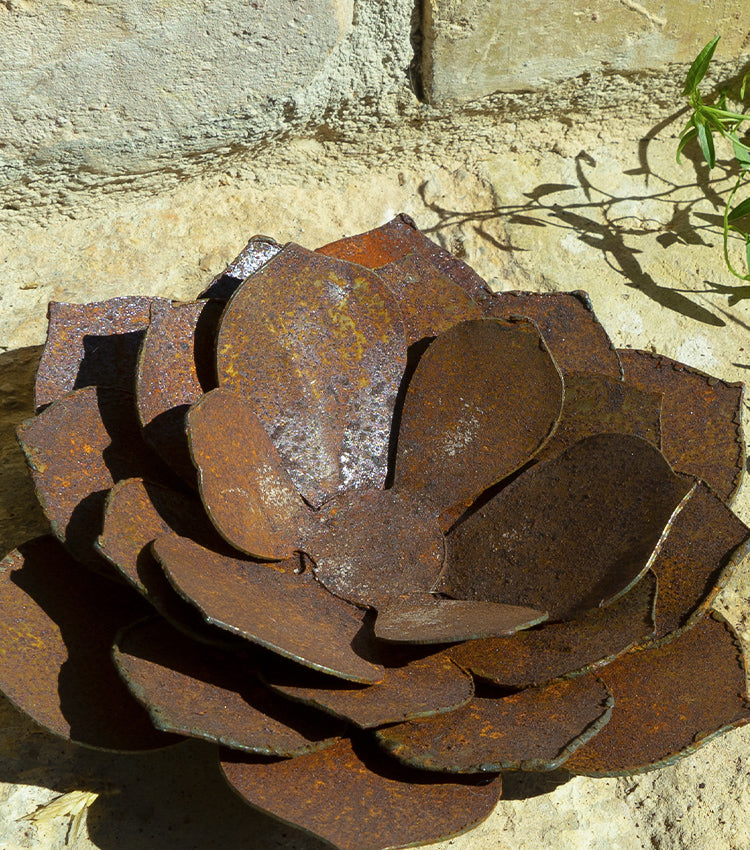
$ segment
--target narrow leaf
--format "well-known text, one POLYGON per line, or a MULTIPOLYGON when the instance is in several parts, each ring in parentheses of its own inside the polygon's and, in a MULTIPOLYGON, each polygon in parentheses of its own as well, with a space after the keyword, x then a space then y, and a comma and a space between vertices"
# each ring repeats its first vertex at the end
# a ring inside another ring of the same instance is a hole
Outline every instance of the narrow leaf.
POLYGON ((733 222, 738 220, 749 214, 750 214, 750 198, 746 198, 746 199, 732 209, 731 209, 728 217, 728 221, 733 222))
POLYGON ((689 126, 684 130, 678 145, 676 157, 678 164, 680 161, 681 155, 687 144, 696 138, 698 132, 695 126, 689 126))
POLYGON ((715 167, 715 151, 712 133, 710 129, 702 119, 697 125, 698 139, 701 150, 709 168, 715 167))
POLYGON ((716 36, 709 42, 705 46, 698 55, 692 64, 687 74, 683 95, 688 95, 695 90, 705 75, 707 71, 720 37, 716 36))

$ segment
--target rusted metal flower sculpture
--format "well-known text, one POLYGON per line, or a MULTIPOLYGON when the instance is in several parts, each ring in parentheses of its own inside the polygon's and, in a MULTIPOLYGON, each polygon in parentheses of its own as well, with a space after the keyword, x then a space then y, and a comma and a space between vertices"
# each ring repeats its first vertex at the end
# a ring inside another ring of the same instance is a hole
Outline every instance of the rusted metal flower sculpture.
POLYGON ((472 270, 422 236, 404 215, 379 229, 311 251, 257 237, 194 303, 128 297, 86 306, 51 304, 49 336, 35 384, 38 414, 18 430, 52 533, 7 555, 0 576, 0 685, 11 700, 50 730, 86 745, 121 750, 166 746, 188 736, 214 741, 226 778, 251 804, 348 850, 397 847, 434 841, 466 829, 489 814, 501 793, 501 771, 565 769, 594 776, 637 772, 670 762, 716 734, 748 721, 744 662, 731 627, 706 609, 735 563, 746 554, 750 532, 726 506, 739 482, 743 457, 739 418, 742 390, 654 354, 613 349, 583 294, 490 293, 472 270))

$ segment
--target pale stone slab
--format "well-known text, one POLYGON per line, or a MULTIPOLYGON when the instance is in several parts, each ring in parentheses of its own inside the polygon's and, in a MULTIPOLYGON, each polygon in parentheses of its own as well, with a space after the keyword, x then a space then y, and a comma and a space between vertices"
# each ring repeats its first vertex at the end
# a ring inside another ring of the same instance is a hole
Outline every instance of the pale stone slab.
POLYGON ((33 154, 41 161, 60 158, 63 148, 94 147, 103 143, 137 144, 145 137, 182 136, 186 141, 200 137, 221 136, 216 123, 251 112, 267 97, 280 97, 307 84, 352 25, 353 0, 226 0, 170 2, 85 2, 81 0, 10 0, 0 4, 0 133, 0 162, 33 154))
POLYGON ((665 68, 671 62, 690 62, 705 43, 718 33, 722 35, 720 55, 731 58, 747 50, 750 25, 750 6, 743 0, 543 0, 425 0, 423 68, 426 96, 434 104, 473 100, 498 92, 517 92, 548 88, 557 82, 589 72, 633 72, 665 68))

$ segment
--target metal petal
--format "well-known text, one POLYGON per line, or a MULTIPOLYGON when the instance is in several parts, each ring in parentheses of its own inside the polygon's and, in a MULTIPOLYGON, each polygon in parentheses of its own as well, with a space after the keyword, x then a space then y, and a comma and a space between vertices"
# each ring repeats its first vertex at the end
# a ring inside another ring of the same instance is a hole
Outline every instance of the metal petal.
POLYGON ((536 625, 548 618, 547 613, 529 608, 490 602, 442 599, 427 595, 395 600, 395 601, 379 609, 374 627, 375 636, 382 640, 415 644, 431 644, 464 641, 497 635, 508 635, 536 625))
POLYGON ((368 639, 362 625, 363 612, 330 594, 307 573, 296 574, 288 561, 280 566, 228 557, 208 550, 185 538, 167 535, 156 540, 152 547, 171 582, 182 596, 197 607, 209 622, 307 666, 356 682, 373 683, 382 680, 383 668, 366 660, 354 648, 367 651, 368 639))
POLYGON ((37 374, 35 389, 35 403, 38 408, 63 397, 73 390, 88 386, 108 387, 132 392, 136 360, 139 346, 149 322, 152 304, 166 306, 169 302, 162 299, 142 297, 119 297, 107 301, 84 304, 71 304, 51 302, 48 309, 49 326, 47 340, 37 374))
POLYGON ((251 238, 245 247, 240 253, 211 283, 200 295, 199 298, 210 298, 224 301, 228 300, 243 281, 282 250, 282 246, 269 236, 256 235, 251 238))
POLYGON ((478 509, 447 536, 447 567, 437 589, 455 598, 480 599, 530 606, 549 611, 550 619, 567 619, 623 593, 645 573, 671 516, 690 487, 672 472, 666 460, 654 446, 640 438, 615 434, 604 434, 584 439, 555 458, 533 466, 478 509))
POLYGON ((561 376, 534 327, 526 322, 508 323, 490 319, 464 322, 437 337, 421 358, 406 393, 398 436, 394 485, 432 503, 440 512, 445 529, 477 495, 527 462, 551 434, 561 413, 563 393, 561 376))
POLYGON ((671 523, 668 533, 652 565, 652 569, 658 577, 659 587, 656 611, 656 639, 662 638, 672 631, 689 626, 706 611, 719 590, 726 584, 735 565, 743 560, 750 550, 750 531, 703 482, 696 482, 686 501, 671 523))
POLYGON ((607 376, 620 381, 623 373, 618 355, 602 326, 598 322, 587 294, 581 291, 565 293, 498 292, 492 294, 492 300, 484 305, 487 314, 501 318, 516 316, 525 316, 535 323, 562 373, 566 376, 570 373, 584 373, 607 376))
POLYGON ((603 376, 570 374, 565 376, 565 397, 561 419, 554 435, 536 457, 537 461, 555 456, 584 438, 600 433, 620 433, 640 437, 660 448, 660 426, 661 394, 642 391, 625 382, 603 376))
POLYGON ((657 593, 657 580, 650 570, 629 592, 609 606, 588 611, 578 618, 570 621, 543 624, 540 628, 520 632, 510 637, 497 637, 467 642, 444 651, 460 666, 482 679, 506 687, 523 687, 539 684, 575 671, 587 672, 610 662, 635 645, 642 643, 654 634, 654 609, 657 593))
POLYGON ((407 346, 427 337, 434 337, 461 321, 483 318, 481 309, 462 288, 423 255, 412 253, 391 262, 377 270, 378 277, 384 282, 395 296, 403 317, 406 333, 407 346))
POLYGON ((116 640, 113 657, 118 670, 133 694, 148 712, 157 729, 206 740, 246 752, 290 757, 330 746, 345 730, 345 725, 315 711, 301 712, 288 702, 269 691, 258 680, 251 664, 233 655, 195 642, 175 631, 162 621, 149 618, 121 631, 116 640))
POLYGON ((185 415, 189 405, 199 400, 202 395, 216 386, 214 355, 215 338, 223 305, 214 300, 165 305, 155 312, 141 344, 135 378, 136 396, 139 416, 146 438, 157 451, 183 479, 195 485, 195 472, 188 449, 185 431, 185 415))
POLYGON ((398 760, 421 769, 466 773, 508 769, 535 770, 555 770, 572 754, 605 726, 611 713, 612 699, 608 690, 595 675, 587 674, 577 678, 556 681, 539 688, 530 688, 504 698, 475 698, 465 706, 450 713, 387 727, 376 732, 379 743, 398 760))
POLYGON ((399 659, 396 653, 382 652, 380 657, 386 667, 382 682, 370 686, 358 687, 297 666, 275 664, 262 670, 263 679, 274 689, 295 700, 314 705, 335 716, 342 717, 363 728, 371 728, 388 723, 401 722, 415 717, 426 716, 453 710, 466 703, 474 694, 473 680, 444 654, 399 659))
POLYGON ((27 420, 16 430, 30 468, 39 500, 51 524, 52 531, 78 559, 97 569, 108 566, 94 549, 94 544, 102 528, 102 517, 107 491, 119 479, 146 474, 169 481, 169 473, 142 438, 132 395, 117 390, 85 387, 55 402, 34 418, 27 420))
POLYGON ((564 767, 574 773, 607 776, 629 774, 662 766, 692 752, 717 735, 747 723, 750 717, 746 695, 745 663, 735 634, 726 622, 713 615, 703 619, 693 628, 660 647, 633 650, 598 672, 614 693, 615 707, 611 721, 603 732, 572 757, 564 767))
POLYGON ((96 547, 132 586, 145 596, 155 609, 171 623, 194 638, 216 644, 231 642, 233 638, 220 630, 209 627, 195 608, 184 601, 174 590, 151 552, 150 545, 156 538, 169 533, 186 535, 210 548, 219 550, 226 545, 205 516, 202 505, 196 496, 178 492, 142 479, 127 479, 116 484, 110 491, 106 500, 103 530, 96 547))
POLYGON ((334 594, 355 604, 377 607, 398 596, 432 589, 440 574, 444 559, 444 540, 434 510, 406 494, 395 491, 355 490, 335 497, 323 506, 314 517, 315 522, 302 547, 313 557, 315 577, 334 594))
POLYGON ((232 545, 241 551, 259 558, 278 559, 288 558, 300 545, 302 530, 309 522, 309 510, 290 479, 273 444, 260 421, 244 398, 227 389, 219 388, 208 393, 190 409, 187 420, 189 446, 195 464, 198 469, 200 494, 209 516, 221 535, 232 545))
POLYGON ((407 357, 403 324, 394 298, 376 275, 363 268, 321 256, 290 243, 235 293, 224 311, 217 344, 218 384, 247 398, 274 443, 297 488, 315 507, 338 491, 352 487, 381 487, 385 479, 392 413, 407 357))
POLYGON ((392 262, 400 260, 410 254, 415 254, 427 260, 442 273, 459 285, 475 302, 481 303, 489 297, 490 293, 486 283, 472 268, 432 241, 419 231, 414 221, 407 215, 402 213, 380 227, 364 233, 342 239, 317 249, 319 253, 374 269, 378 269, 392 262))
POLYGON ((30 542, 11 552, 0 564, 0 689, 21 709, 53 733, 91 747, 113 750, 140 750, 166 746, 181 739, 155 731, 145 711, 133 699, 117 675, 109 654, 117 630, 148 612, 148 606, 131 590, 94 574, 75 562, 52 536, 45 536, 30 542))
POLYGON ((739 486, 744 466, 744 444, 741 425, 741 414, 744 384, 725 382, 665 357, 639 351, 619 350, 627 380, 640 388, 663 393, 662 414, 662 450, 677 471, 684 472, 704 480, 727 502, 731 499, 739 486))
POLYGON ((359 743, 355 746, 344 740, 323 751, 272 763, 246 760, 228 753, 220 762, 225 776, 234 789, 252 805, 281 820, 322 838, 339 850, 381 850, 411 846, 446 839, 469 829, 489 815, 501 794, 500 776, 468 777, 447 777, 416 770, 396 769, 391 760, 359 743))

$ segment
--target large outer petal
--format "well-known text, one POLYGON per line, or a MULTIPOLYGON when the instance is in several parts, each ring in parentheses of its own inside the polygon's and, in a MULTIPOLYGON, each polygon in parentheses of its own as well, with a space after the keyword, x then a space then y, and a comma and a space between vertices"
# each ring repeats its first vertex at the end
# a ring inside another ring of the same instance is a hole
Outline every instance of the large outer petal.
POLYGON ((300 493, 315 506, 339 491, 350 487, 383 486, 386 473, 391 420, 401 379, 406 365, 406 342, 400 312, 387 287, 371 272, 359 266, 331 259, 291 244, 254 274, 231 298, 223 315, 217 342, 218 385, 246 397, 274 443, 300 493))
POLYGON ((252 805, 324 839, 340 850, 382 850, 412 846, 447 838, 465 831, 488 816, 500 796, 501 780, 499 776, 462 779, 422 771, 401 769, 381 754, 345 740, 321 752, 308 754, 295 759, 266 763, 226 757, 222 761, 222 768, 230 784, 252 805))
POLYGON ((0 687, 10 699, 37 722, 59 735, 90 747, 117 750, 139 750, 165 746, 180 739, 155 731, 145 711, 137 704, 117 676, 109 653, 117 630, 148 613, 148 606, 131 590, 92 573, 74 561, 53 537, 45 536, 29 542, 7 556, 0 564, 0 687))
POLYGON ((714 615, 703 619, 694 627, 662 646, 633 650, 598 672, 615 696, 615 708, 610 722, 600 734, 572 756, 565 766, 571 772, 592 775, 613 775, 630 774, 667 764, 692 751, 718 734, 747 723, 750 719, 750 711, 746 694, 746 676, 744 660, 736 637, 728 624, 714 615))
POLYGON ((662 408, 662 451, 676 470, 702 479, 726 501, 731 499, 739 486, 744 465, 744 441, 742 436, 741 415, 744 385, 722 381, 664 356, 626 349, 619 351, 627 380, 644 389, 663 393, 662 408))

